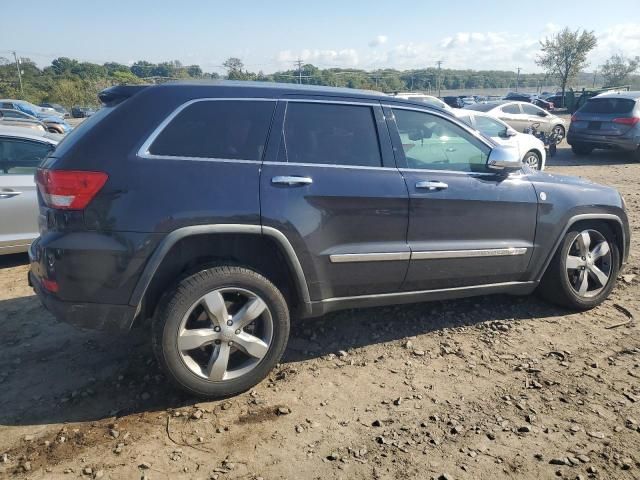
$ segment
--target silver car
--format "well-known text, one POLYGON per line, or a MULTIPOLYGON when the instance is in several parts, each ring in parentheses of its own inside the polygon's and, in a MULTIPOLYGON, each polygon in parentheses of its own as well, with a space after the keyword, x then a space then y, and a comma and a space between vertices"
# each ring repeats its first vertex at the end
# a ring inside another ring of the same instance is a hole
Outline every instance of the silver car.
POLYGON ((556 137, 556 142, 559 143, 565 138, 566 132, 566 126, 563 119, 548 112, 528 102, 514 101, 492 101, 484 103, 479 103, 463 107, 466 109, 484 112, 493 117, 501 120, 519 132, 523 132, 528 128, 534 127, 538 130, 548 134, 555 133, 556 137))
POLYGON ((60 135, 17 127, 0 127, 0 255, 27 251, 30 244, 38 235, 38 210, 37 193, 34 177, 35 171, 42 161, 55 147, 63 137, 60 135))

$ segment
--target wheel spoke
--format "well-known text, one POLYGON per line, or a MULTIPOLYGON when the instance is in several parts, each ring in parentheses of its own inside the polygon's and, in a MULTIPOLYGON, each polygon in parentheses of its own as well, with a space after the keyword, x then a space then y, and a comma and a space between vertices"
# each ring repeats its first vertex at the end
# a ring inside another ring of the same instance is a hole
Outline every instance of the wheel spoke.
POLYGON ((267 307, 263 300, 257 297, 255 297, 248 300, 246 304, 234 315, 233 320, 234 328, 240 329, 245 327, 262 314, 267 307))
POLYGON ((226 323, 229 316, 222 293, 218 291, 214 291, 204 295, 202 302, 205 309, 211 321, 218 324, 226 323))
POLYGON ((207 366, 206 375, 211 381, 219 381, 223 380, 227 370, 230 351, 230 346, 226 341, 215 347, 211 357, 207 366))
POLYGON ((583 231, 578 235, 577 239, 578 245, 581 255, 585 257, 589 253, 591 240, 589 233, 587 231, 583 231))
POLYGON ((603 241, 599 243, 591 250, 591 252, 592 260, 595 261, 608 254, 610 250, 609 245, 607 241, 603 241))
POLYGON ((582 260, 582 258, 578 256, 569 255, 567 258, 566 264, 566 268, 570 270, 574 270, 584 266, 586 265, 586 261, 582 260))
POLYGON ((589 267, 589 271, 592 275, 600 284, 603 288, 607 283, 609 279, 609 277, 601 270, 600 270, 597 266, 593 265, 589 267))
POLYGON ((178 336, 178 348, 182 351, 192 350, 210 344, 215 340, 219 338, 220 334, 216 332, 211 328, 203 328, 201 329, 193 329, 185 330, 178 336))
POLYGON ((587 293, 588 289, 588 275, 584 269, 580 274, 579 281, 580 283, 579 290, 578 290, 580 295, 584 295, 587 293))
POLYGON ((245 332, 241 332, 236 338, 235 346, 237 347, 249 356, 259 359, 263 358, 269 350, 269 346, 261 339, 245 332))

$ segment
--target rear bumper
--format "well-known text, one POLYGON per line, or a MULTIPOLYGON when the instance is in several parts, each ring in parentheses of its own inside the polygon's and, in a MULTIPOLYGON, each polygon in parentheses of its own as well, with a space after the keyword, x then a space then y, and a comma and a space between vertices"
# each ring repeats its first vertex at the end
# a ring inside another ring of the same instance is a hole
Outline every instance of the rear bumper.
POLYGON ((594 148, 600 148, 627 151, 634 151, 638 149, 640 145, 640 138, 636 136, 629 137, 627 136, 610 136, 586 134, 579 134, 569 130, 567 137, 567 142, 571 145, 575 145, 577 144, 590 146, 594 148))
POLYGON ((30 270, 28 274, 28 283, 32 287, 46 309, 52 313, 58 320, 83 329, 101 330, 115 332, 121 332, 128 331, 131 327, 136 314, 136 307, 125 304, 93 303, 63 300, 57 294, 50 292, 43 287, 42 279, 47 277, 47 267, 45 263, 45 257, 37 250, 38 239, 29 248, 30 270))
POLYGON ((116 305, 66 302, 59 299, 52 294, 44 290, 39 280, 33 273, 29 272, 29 283, 34 289, 45 308, 54 315, 57 320, 70 324, 78 328, 116 332, 125 332, 130 329, 135 315, 135 308, 127 305, 116 305))

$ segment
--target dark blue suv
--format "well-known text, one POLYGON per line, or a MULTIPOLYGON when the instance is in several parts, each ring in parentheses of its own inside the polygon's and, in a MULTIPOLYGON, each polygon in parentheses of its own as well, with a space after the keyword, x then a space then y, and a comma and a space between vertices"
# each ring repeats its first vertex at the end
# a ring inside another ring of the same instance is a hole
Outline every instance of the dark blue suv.
POLYGON ((574 178, 531 171, 521 163, 516 152, 500 147, 447 112, 428 105, 362 91, 274 84, 218 82, 112 87, 99 95, 105 106, 68 136, 39 168, 40 236, 30 248, 31 268, 29 278, 46 307, 61 319, 81 327, 120 331, 130 329, 134 323, 149 329, 159 361, 179 387, 201 396, 218 397, 241 392, 262 380, 279 360, 287 343, 291 317, 309 317, 340 309, 500 293, 527 294, 537 289, 551 301, 576 309, 591 308, 606 299, 629 252, 629 228, 623 200, 616 190, 574 178))

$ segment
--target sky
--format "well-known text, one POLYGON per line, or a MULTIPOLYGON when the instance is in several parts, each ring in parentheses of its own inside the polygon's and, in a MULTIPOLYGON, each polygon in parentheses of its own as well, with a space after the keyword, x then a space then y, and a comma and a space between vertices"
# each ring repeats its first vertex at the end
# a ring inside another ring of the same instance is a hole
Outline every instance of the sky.
POLYGON ((499 0, 484 2, 461 0, 383 2, 336 0, 311 1, 195 0, 111 0, 107 2, 67 0, 52 3, 39 0, 1 1, 4 20, 0 32, 0 56, 8 57, 14 49, 20 57, 29 57, 42 68, 59 55, 97 63, 112 61, 129 64, 141 59, 153 62, 178 60, 187 65, 198 64, 207 72, 223 72, 222 63, 230 56, 241 58, 248 70, 268 72, 292 68, 297 58, 320 67, 413 69, 432 66, 441 59, 445 68, 492 69, 513 70, 520 66, 525 73, 541 71, 534 63, 540 40, 565 27, 595 30, 599 44, 589 57, 591 71, 613 54, 640 55, 640 0, 615 0, 615 8, 604 7, 601 0, 519 2, 499 0))

